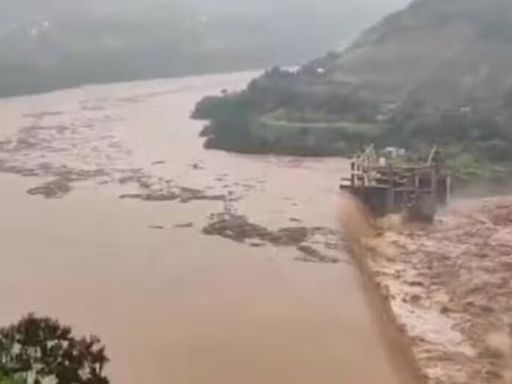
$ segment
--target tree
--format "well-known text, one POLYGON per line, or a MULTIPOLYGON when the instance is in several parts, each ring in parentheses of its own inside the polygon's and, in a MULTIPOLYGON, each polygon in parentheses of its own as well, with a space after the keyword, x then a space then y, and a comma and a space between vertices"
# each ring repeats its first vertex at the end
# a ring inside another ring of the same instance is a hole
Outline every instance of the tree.
POLYGON ((0 378, 6 378, 5 383, 18 382, 39 384, 51 379, 57 384, 108 384, 110 380, 102 373, 109 360, 105 354, 105 347, 100 344, 100 340, 94 336, 78 338, 74 337, 70 327, 61 325, 57 320, 45 317, 37 317, 33 314, 29 314, 17 323, 0 329, 0 378))

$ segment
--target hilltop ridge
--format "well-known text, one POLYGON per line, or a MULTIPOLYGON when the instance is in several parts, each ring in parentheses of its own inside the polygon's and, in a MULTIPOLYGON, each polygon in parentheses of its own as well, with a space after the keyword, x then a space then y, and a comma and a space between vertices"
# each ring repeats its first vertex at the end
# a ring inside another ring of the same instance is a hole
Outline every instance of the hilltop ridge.
POLYGON ((468 179, 482 170, 490 179, 506 170, 504 164, 512 159, 512 2, 505 0, 416 0, 400 11, 391 14, 364 32, 346 49, 340 52, 334 51, 291 72, 275 68, 256 79, 242 92, 206 99, 199 103, 194 116, 212 121, 204 131, 208 147, 246 152, 281 153, 301 155, 347 155, 370 143, 405 146, 420 151, 436 143, 444 146, 468 179))

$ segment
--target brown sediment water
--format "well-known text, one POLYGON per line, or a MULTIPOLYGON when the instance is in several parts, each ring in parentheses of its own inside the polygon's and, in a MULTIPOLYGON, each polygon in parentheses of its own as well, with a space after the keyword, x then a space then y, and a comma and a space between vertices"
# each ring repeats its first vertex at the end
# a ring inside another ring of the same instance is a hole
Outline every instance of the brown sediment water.
POLYGON ((371 245, 378 241, 382 230, 382 223, 377 223, 362 204, 347 193, 340 196, 339 215, 340 227, 346 242, 346 249, 352 255, 352 259, 358 268, 368 304, 372 308, 371 313, 379 327, 379 332, 387 348, 388 355, 398 377, 400 383, 417 384, 426 383, 425 377, 413 353, 413 346, 408 334, 401 326, 392 307, 392 298, 380 283, 379 271, 372 269, 370 262, 371 258, 381 258, 391 256, 384 253, 380 254, 371 245))
POLYGON ((387 353, 386 343, 369 308, 355 267, 337 237, 337 182, 349 165, 341 159, 303 159, 269 156, 246 156, 203 150, 198 134, 203 123, 188 119, 195 102, 205 95, 243 86, 255 73, 234 74, 89 87, 0 101, 0 324, 6 324, 31 311, 55 317, 74 326, 79 333, 97 333, 105 343, 112 361, 108 369, 113 383, 229 384, 316 383, 388 384, 403 382, 387 353))
POLYGON ((366 269, 374 280, 380 294, 386 297, 395 321, 408 336, 411 351, 425 383, 448 384, 483 383, 492 384, 511 383, 511 347, 510 328, 512 288, 510 277, 510 256, 512 252, 512 200, 509 195, 491 198, 464 199, 453 201, 449 207, 439 211, 433 224, 428 225, 404 223, 399 220, 385 221, 386 230, 378 237, 366 243, 366 269))

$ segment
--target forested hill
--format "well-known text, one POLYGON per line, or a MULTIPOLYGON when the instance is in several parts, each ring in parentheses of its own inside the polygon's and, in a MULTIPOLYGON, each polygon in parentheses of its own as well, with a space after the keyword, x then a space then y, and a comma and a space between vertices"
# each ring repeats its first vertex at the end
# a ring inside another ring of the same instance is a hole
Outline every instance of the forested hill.
POLYGON ((308 63, 293 73, 276 68, 251 83, 247 89, 239 93, 205 99, 197 107, 194 116, 212 120, 205 132, 207 146, 244 152, 266 152, 311 155, 346 155, 369 143, 384 145, 399 145, 421 150, 435 143, 443 145, 469 173, 488 167, 490 174, 495 174, 495 165, 512 160, 512 2, 508 0, 415 0, 402 10, 391 14, 361 34, 350 47, 339 53, 331 53, 308 63))
POLYGON ((499 101, 512 84, 512 2, 507 0, 415 0, 406 8, 390 15, 361 35, 351 47, 338 55, 329 55, 307 65, 309 69, 322 69, 323 77, 336 82, 348 83, 363 96, 381 101, 416 103, 423 103, 433 107, 443 108, 456 107, 478 98, 485 104, 491 101, 499 101))
POLYGON ((92 83, 131 80, 261 68, 276 64, 285 65, 296 64, 313 58, 332 48, 339 48, 356 31, 394 5, 398 5, 406 0, 363 0, 356 5, 341 1, 321 0, 314 2, 303 0, 115 0, 0 0, 0 97, 92 83), (378 4, 374 9, 369 4, 378 4))

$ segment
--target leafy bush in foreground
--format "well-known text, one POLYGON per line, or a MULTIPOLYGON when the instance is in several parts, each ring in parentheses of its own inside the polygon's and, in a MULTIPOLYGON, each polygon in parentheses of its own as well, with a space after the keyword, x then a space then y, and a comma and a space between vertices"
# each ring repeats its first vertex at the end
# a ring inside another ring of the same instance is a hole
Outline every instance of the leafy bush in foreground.
POLYGON ((5 376, 0 374, 0 384, 23 384, 23 382, 20 378, 16 378, 11 376, 5 376))
POLYGON ((61 325, 58 321, 45 317, 38 317, 31 314, 21 319, 18 323, 0 329, 0 384, 43 383, 49 380, 57 384, 108 384, 109 380, 103 373, 104 367, 109 362, 104 349, 99 340, 96 336, 77 338, 73 335, 70 327, 61 325))

